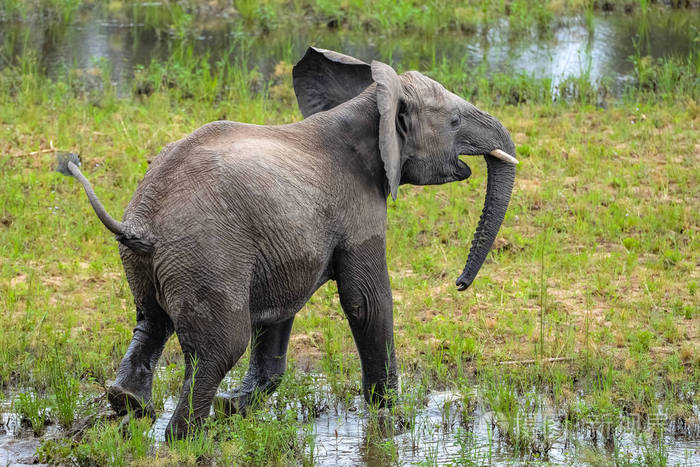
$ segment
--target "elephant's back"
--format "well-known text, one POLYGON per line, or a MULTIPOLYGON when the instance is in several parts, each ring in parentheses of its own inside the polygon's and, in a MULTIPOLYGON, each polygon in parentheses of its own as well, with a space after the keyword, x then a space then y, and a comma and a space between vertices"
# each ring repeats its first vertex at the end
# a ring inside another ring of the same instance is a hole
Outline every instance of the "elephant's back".
POLYGON ((303 146, 284 138, 278 127, 269 127, 222 121, 208 124, 184 138, 165 147, 153 162, 136 191, 124 215, 124 222, 134 226, 136 230, 145 232, 158 243, 184 237, 203 237, 213 232, 223 236, 251 237, 257 239, 305 229, 315 231, 327 231, 337 225, 338 207, 333 193, 338 193, 337 178, 330 176, 319 155, 304 151, 303 146))

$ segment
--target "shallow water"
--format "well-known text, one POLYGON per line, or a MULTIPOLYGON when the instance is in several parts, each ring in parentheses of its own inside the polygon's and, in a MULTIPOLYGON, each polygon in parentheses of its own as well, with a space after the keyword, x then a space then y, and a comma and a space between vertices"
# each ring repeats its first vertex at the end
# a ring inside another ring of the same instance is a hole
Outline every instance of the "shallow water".
MULTIPOLYGON (((533 407, 516 420, 517 430, 526 431, 535 442, 517 453, 502 431, 506 422, 481 402, 464 409, 461 395, 453 391, 434 391, 424 395, 404 394, 402 417, 370 412, 359 395, 348 405, 339 404, 326 410, 311 421, 314 442, 313 455, 316 466, 385 465, 394 461, 401 465, 416 465, 429 460, 440 466, 449 462, 485 464, 512 462, 547 461, 557 464, 578 464, 593 452, 597 452, 600 459, 624 459, 641 462, 647 452, 654 452, 662 445, 668 465, 700 465, 700 439, 697 430, 675 436, 667 428, 662 439, 652 439, 649 428, 628 417, 621 419, 610 441, 606 442, 600 427, 594 429, 580 424, 574 429, 567 423, 565 414, 534 393, 523 396, 524 406, 533 407)), ((44 439, 62 436, 59 427, 49 426, 41 438, 32 437, 22 426, 20 416, 12 411, 11 403, 0 403, 0 466, 34 464, 36 450, 44 439)), ((164 401, 164 409, 148 433, 158 444, 164 442, 166 426, 175 408, 176 399, 172 396, 164 401)), ((327 388, 320 377, 314 377, 319 392, 327 392, 327 388)), ((477 387, 471 389, 470 400, 479 400, 477 387)), ((658 420, 662 421, 666 418, 659 413, 658 420)), ((232 386, 232 380, 224 383, 232 386)))
MULTIPOLYGON (((485 464, 531 461, 548 461, 557 464, 578 464, 588 451, 596 451, 609 460, 616 455, 618 459, 641 460, 647 452, 652 452, 660 446, 664 448, 668 465, 700 465, 700 438, 696 433, 674 436, 666 430, 662 439, 651 439, 648 432, 649 426, 642 426, 633 418, 621 418, 610 443, 606 443, 601 429, 572 428, 566 420, 565 414, 535 393, 523 396, 534 409, 524 414, 516 421, 519 430, 529 432, 536 443, 517 454, 510 443, 499 429, 499 417, 483 403, 477 403, 466 411, 462 410, 462 396, 455 391, 432 391, 424 397, 404 396, 416 401, 414 416, 404 415, 400 416, 370 414, 361 397, 355 397, 350 405, 331 407, 310 421, 314 440, 313 453, 315 465, 324 466, 386 465, 393 463, 389 451, 394 450, 399 465, 418 465, 429 459, 433 465, 443 465, 451 462, 485 464), (389 445, 389 450, 380 448, 378 444, 389 445)), ((176 398, 168 398, 150 433, 159 444, 165 441, 165 430, 176 403, 176 398)), ((319 392, 328 392, 322 377, 314 377, 319 392)), ((470 400, 478 400, 478 388, 473 387, 470 400)), ((227 378, 223 385, 234 386, 234 382, 227 378)), ((658 420, 663 421, 666 417, 659 413, 658 420)), ((412 406, 404 401, 404 408, 412 406)))
MULTIPOLYGON (((551 79, 553 89, 570 77, 583 77, 595 84, 605 79, 613 93, 621 91, 621 84, 633 78, 634 69, 630 57, 634 55, 654 57, 687 56, 700 48, 697 37, 700 20, 697 10, 653 9, 646 14, 596 13, 587 19, 584 15, 556 17, 547 31, 515 28, 505 19, 480 26, 470 33, 453 32, 434 34, 384 36, 380 33, 350 32, 314 26, 297 27, 292 31, 277 29, 265 35, 246 31, 236 17, 218 18, 195 22, 194 54, 209 54, 214 61, 230 50, 249 56, 248 65, 268 74, 280 60, 296 60, 310 44, 342 51, 368 61, 378 57, 407 68, 426 69, 444 59, 460 65, 466 74, 477 67, 484 67, 487 73, 503 72, 551 79)), ((152 58, 167 59, 183 42, 172 34, 157 32, 154 28, 132 23, 122 14, 105 12, 97 8, 78 14, 71 24, 63 27, 42 23, 0 24, 0 68, 29 52, 38 54, 39 63, 52 75, 65 68, 93 69, 102 61, 107 61, 112 71, 112 79, 122 90, 127 88, 135 66, 149 64, 152 58)), ((142 8, 147 9, 159 4, 146 3, 142 8)))
MULTIPOLYGON (((4 401, 0 403, 0 466, 8 466, 41 465, 36 463, 36 458, 35 454, 44 439, 35 437, 22 427, 21 418, 17 413, 12 412, 12 406, 10 401, 4 401)), ((50 436, 58 432, 54 427, 48 427, 46 436, 50 436)))

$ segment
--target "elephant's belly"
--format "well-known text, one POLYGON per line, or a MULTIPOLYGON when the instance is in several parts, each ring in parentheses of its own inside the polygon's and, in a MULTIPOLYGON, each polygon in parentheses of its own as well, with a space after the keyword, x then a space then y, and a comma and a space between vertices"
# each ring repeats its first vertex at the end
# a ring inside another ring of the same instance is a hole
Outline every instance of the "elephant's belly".
POLYGON ((256 264, 251 282, 250 297, 250 311, 252 324, 268 324, 286 320, 294 316, 310 298, 316 290, 333 276, 330 264, 330 254, 309 253, 303 254, 296 254, 281 261, 273 261, 261 257, 256 264))

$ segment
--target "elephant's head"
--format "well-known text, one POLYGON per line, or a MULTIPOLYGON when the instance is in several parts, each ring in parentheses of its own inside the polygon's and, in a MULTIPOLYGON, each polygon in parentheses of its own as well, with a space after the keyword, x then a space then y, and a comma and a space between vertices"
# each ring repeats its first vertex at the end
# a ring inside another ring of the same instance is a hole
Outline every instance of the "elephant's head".
POLYGON ((327 110, 357 96, 376 82, 376 101, 379 114, 378 144, 385 171, 388 190, 395 200, 399 184, 407 183, 419 185, 438 184, 466 179, 471 173, 469 166, 459 159, 459 155, 482 155, 487 162, 488 178, 485 202, 464 271, 457 280, 458 290, 464 290, 471 285, 493 243, 505 215, 513 187, 515 174, 515 148, 508 132, 498 120, 447 90, 443 86, 420 73, 412 71, 399 75, 388 65, 374 60, 370 65, 351 57, 327 50, 309 48, 306 54, 293 70, 294 87, 303 117, 327 110))

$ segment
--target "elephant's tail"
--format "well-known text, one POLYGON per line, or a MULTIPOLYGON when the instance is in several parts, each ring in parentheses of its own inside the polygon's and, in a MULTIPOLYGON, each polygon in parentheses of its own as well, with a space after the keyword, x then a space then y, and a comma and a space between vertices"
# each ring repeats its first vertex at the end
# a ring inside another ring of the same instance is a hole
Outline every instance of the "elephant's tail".
POLYGON ((145 254, 152 253, 154 248, 153 243, 149 240, 133 234, 125 224, 116 220, 109 215, 95 193, 90 183, 82 173, 79 168, 80 160, 77 154, 71 153, 59 153, 56 170, 62 174, 68 176, 72 176, 78 180, 83 186, 89 200, 97 216, 106 228, 111 231, 119 242, 138 253, 145 254))

